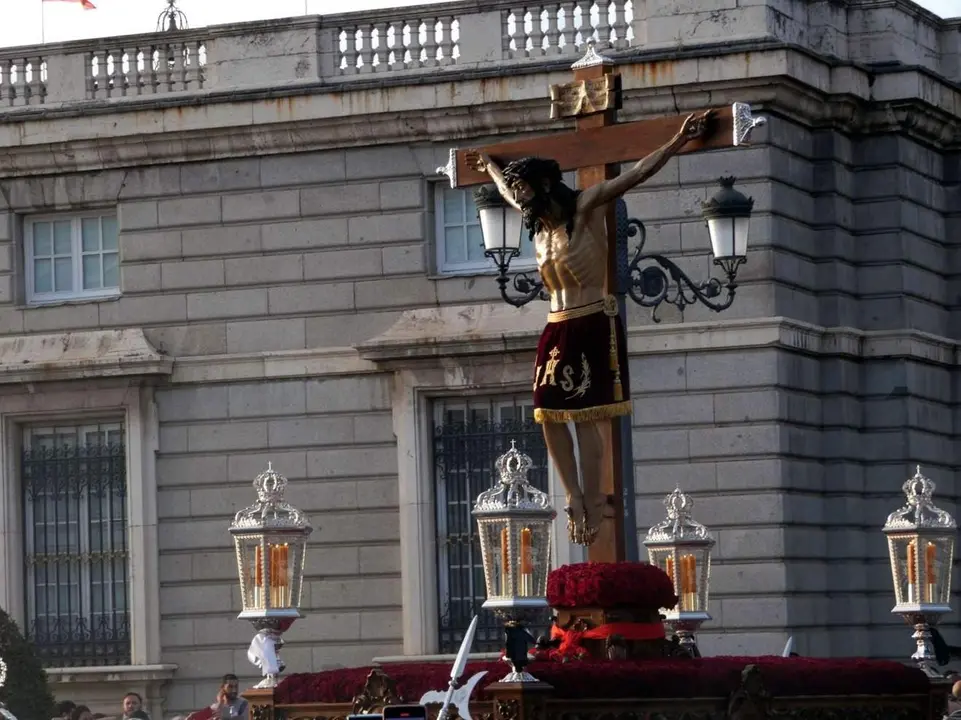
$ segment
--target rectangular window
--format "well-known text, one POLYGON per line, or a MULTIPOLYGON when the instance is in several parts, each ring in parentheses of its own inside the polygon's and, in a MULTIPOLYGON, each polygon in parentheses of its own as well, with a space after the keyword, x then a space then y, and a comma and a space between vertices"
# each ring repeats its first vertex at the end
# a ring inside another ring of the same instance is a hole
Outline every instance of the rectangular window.
POLYGON ((129 612, 126 462, 123 425, 115 421, 78 425, 35 426, 23 428, 21 467, 25 552, 26 634, 48 667, 128 665, 131 661, 129 612))
MULTIPOLYGON (((532 458, 533 464, 529 477, 531 484, 544 492, 548 491, 548 456, 541 429, 533 420, 533 406, 529 395, 492 397, 436 399, 433 405, 433 435, 438 562, 439 649, 441 653, 453 653, 457 651, 474 614, 480 614, 475 644, 476 651, 491 652, 503 648, 503 623, 481 607, 486 599, 486 588, 476 524, 471 514, 476 496, 493 486, 495 479, 494 464, 496 459, 510 448, 510 440, 516 440, 517 447, 532 458)), ((546 629, 548 614, 545 610, 544 622, 531 628, 534 635, 546 629)))
POLYGON ((117 221, 115 215, 95 214, 91 215, 29 219, 25 224, 25 270, 27 303, 39 304, 75 299, 98 298, 116 295, 119 290, 119 262, 117 221))
MULTIPOLYGON (((453 189, 443 182, 437 182, 435 186, 434 204, 436 225, 435 232, 438 272, 445 274, 464 274, 494 271, 493 260, 485 257, 483 237, 471 188, 453 189)), ((534 248, 526 228, 522 228, 520 250, 520 255, 511 262, 511 268, 530 269, 534 264, 534 248)))

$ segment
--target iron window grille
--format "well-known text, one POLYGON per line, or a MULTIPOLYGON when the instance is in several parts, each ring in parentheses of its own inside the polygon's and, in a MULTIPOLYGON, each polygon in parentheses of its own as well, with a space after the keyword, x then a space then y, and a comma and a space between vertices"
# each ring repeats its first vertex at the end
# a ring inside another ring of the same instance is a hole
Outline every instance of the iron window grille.
MULTIPOLYGON (((548 456, 541 429, 533 420, 534 411, 529 395, 500 397, 436 399, 433 406, 433 448, 435 475, 435 506, 436 510, 439 626, 439 652, 452 654, 457 651, 474 614, 480 614, 474 647, 481 652, 495 652, 503 649, 503 624, 491 613, 480 608, 487 598, 479 539, 471 512, 477 495, 491 487, 495 480, 494 461, 509 449, 511 439, 517 440, 517 447, 533 459, 530 477, 531 484, 543 491, 548 491, 548 456)), ((549 612, 545 612, 543 621, 531 628, 535 635, 548 627, 549 612)))
POLYGON ((24 427, 21 465, 25 544, 26 633, 47 667, 127 665, 131 663, 128 570, 127 492, 123 424, 103 422, 95 425, 24 427))

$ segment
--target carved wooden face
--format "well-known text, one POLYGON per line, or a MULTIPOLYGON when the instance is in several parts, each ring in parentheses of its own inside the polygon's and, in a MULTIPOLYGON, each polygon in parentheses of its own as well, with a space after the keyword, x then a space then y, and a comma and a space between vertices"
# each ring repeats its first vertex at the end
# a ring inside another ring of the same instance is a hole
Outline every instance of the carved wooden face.
POLYGON ((527 181, 517 178, 510 183, 510 188, 513 192, 514 199, 517 204, 523 206, 528 204, 535 197, 535 192, 527 181))

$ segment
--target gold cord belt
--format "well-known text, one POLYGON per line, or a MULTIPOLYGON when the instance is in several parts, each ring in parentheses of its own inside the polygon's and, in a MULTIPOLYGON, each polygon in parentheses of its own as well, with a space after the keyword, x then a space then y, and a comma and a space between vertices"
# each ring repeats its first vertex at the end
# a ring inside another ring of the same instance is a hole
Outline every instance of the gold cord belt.
POLYGON ((564 310, 554 311, 549 313, 547 319, 547 323, 557 323, 584 317, 595 314, 602 311, 609 315, 614 316, 618 315, 616 298, 612 296, 608 296, 603 299, 586 305, 564 310))

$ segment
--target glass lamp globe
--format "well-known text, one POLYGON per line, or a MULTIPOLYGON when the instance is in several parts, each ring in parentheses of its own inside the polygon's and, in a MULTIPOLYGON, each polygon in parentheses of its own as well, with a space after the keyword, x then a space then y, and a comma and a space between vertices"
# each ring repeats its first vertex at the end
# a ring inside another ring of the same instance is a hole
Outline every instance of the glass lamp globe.
POLYGON ((721 189, 709 200, 702 204, 702 212, 708 226, 715 263, 722 266, 725 270, 731 272, 745 260, 747 254, 750 220, 754 201, 733 188, 735 178, 731 177, 720 178, 721 189))
POLYGON ((502 262, 506 256, 514 257, 519 253, 522 225, 522 215, 502 198, 496 187, 488 185, 479 187, 473 194, 483 235, 486 254, 498 256, 502 262))

